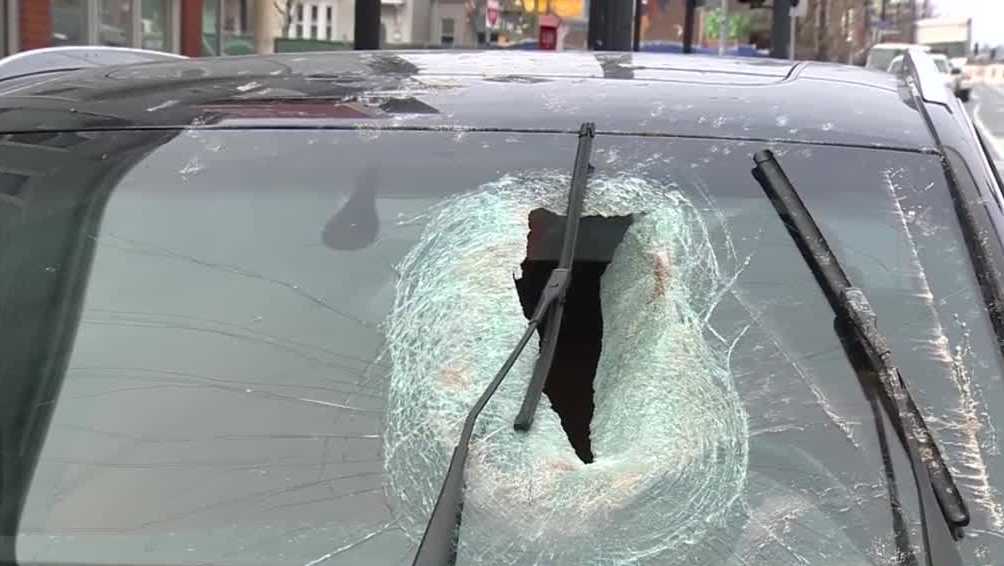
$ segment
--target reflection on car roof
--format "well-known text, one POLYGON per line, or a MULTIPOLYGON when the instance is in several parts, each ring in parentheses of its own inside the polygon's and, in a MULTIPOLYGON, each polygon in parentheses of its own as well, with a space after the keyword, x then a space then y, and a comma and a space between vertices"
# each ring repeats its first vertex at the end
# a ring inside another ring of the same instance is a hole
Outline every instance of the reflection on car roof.
POLYGON ((445 52, 338 52, 192 60, 79 71, 40 84, 19 85, 14 93, 0 87, 0 131, 175 127, 295 127, 541 131, 576 131, 582 119, 596 120, 600 132, 634 134, 787 141, 911 149, 927 148, 933 144, 917 113, 898 93, 896 77, 862 68, 810 62, 663 54, 607 53, 445 52))

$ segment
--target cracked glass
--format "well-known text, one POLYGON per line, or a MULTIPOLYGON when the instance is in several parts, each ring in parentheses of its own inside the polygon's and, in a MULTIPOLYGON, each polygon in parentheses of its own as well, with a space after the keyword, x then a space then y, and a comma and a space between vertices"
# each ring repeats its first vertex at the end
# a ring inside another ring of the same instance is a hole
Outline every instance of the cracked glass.
MULTIPOLYGON (((465 414, 520 335, 536 282, 557 257, 555 242, 577 140, 573 134, 351 131, 88 132, 56 146, 45 136, 5 140, 0 168, 19 177, 0 197, 0 321, 3 325, 2 487, 0 558, 24 564, 409 564, 432 506, 465 414)), ((908 460, 867 379, 853 372, 834 329, 832 311, 750 171, 755 150, 772 148, 854 282, 868 294, 903 372, 968 502, 974 521, 959 546, 967 565, 1004 561, 1003 470, 993 407, 1002 403, 1001 356, 958 224, 939 158, 929 153, 815 145, 597 135, 568 314, 569 340, 560 344, 548 394, 528 435, 511 428, 537 350, 533 340, 474 428, 458 564, 901 565, 921 560, 920 517, 908 460)))

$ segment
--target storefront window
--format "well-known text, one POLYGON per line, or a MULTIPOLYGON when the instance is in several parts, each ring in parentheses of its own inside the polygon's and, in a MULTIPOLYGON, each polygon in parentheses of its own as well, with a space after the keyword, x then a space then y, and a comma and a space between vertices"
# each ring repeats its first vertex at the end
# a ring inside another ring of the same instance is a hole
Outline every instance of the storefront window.
POLYGON ((11 24, 8 14, 8 4, 13 0, 0 0, 0 57, 4 56, 8 54, 8 28, 11 24))
POLYGON ((441 31, 440 44, 446 47, 452 47, 454 44, 455 22, 454 18, 443 18, 441 21, 441 31))
POLYGON ((244 55, 256 53, 253 31, 253 24, 254 0, 224 0, 224 43, 223 50, 225 55, 244 55))
POLYGON ((52 0, 52 45, 75 45, 85 43, 84 23, 85 19, 85 0, 52 0))
POLYGON ((98 35, 100 44, 114 46, 130 46, 131 14, 131 0, 100 0, 100 14, 98 35))
POLYGON ((219 51, 220 43, 217 39, 217 19, 219 15, 221 2, 217 0, 205 0, 203 3, 203 16, 202 21, 203 31, 202 56, 216 56, 220 54, 219 51))
POLYGON ((254 38, 252 31, 254 24, 252 20, 253 4, 252 0, 205 0, 203 6, 203 55, 213 56, 218 55, 243 55, 256 53, 254 38), (222 24, 222 41, 217 41, 218 21, 222 24))
POLYGON ((159 50, 168 50, 168 42, 167 37, 169 0, 142 0, 141 4, 142 24, 142 47, 146 49, 159 50))

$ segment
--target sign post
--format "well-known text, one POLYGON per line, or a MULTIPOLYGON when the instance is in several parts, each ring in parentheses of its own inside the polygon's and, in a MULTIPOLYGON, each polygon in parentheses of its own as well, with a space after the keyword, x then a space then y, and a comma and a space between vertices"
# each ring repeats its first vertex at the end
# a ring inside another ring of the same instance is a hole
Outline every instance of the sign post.
POLYGON ((381 9, 380 0, 355 0, 354 40, 354 50, 373 50, 380 49, 380 13, 381 9))
POLYGON ((722 0, 720 11, 720 15, 718 55, 720 56, 724 56, 726 52, 726 44, 728 40, 728 0, 722 0))
POLYGON ((778 1, 774 1, 772 8, 770 57, 780 59, 785 59, 790 56, 791 44, 792 39, 790 26, 791 16, 790 10, 792 3, 788 0, 782 0, 778 1))
POLYGON ((795 60, 795 47, 797 42, 796 27, 796 22, 797 18, 805 18, 808 14, 808 0, 797 1, 792 2, 793 6, 790 10, 790 59, 795 60))

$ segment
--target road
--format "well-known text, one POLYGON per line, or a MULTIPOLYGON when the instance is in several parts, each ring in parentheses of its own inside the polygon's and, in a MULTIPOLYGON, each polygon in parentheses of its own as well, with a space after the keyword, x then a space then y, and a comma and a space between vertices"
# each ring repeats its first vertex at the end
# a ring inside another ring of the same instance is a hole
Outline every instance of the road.
POLYGON ((975 85, 971 100, 967 105, 974 119, 988 134, 992 145, 997 154, 996 160, 1004 160, 1004 86, 975 85))

